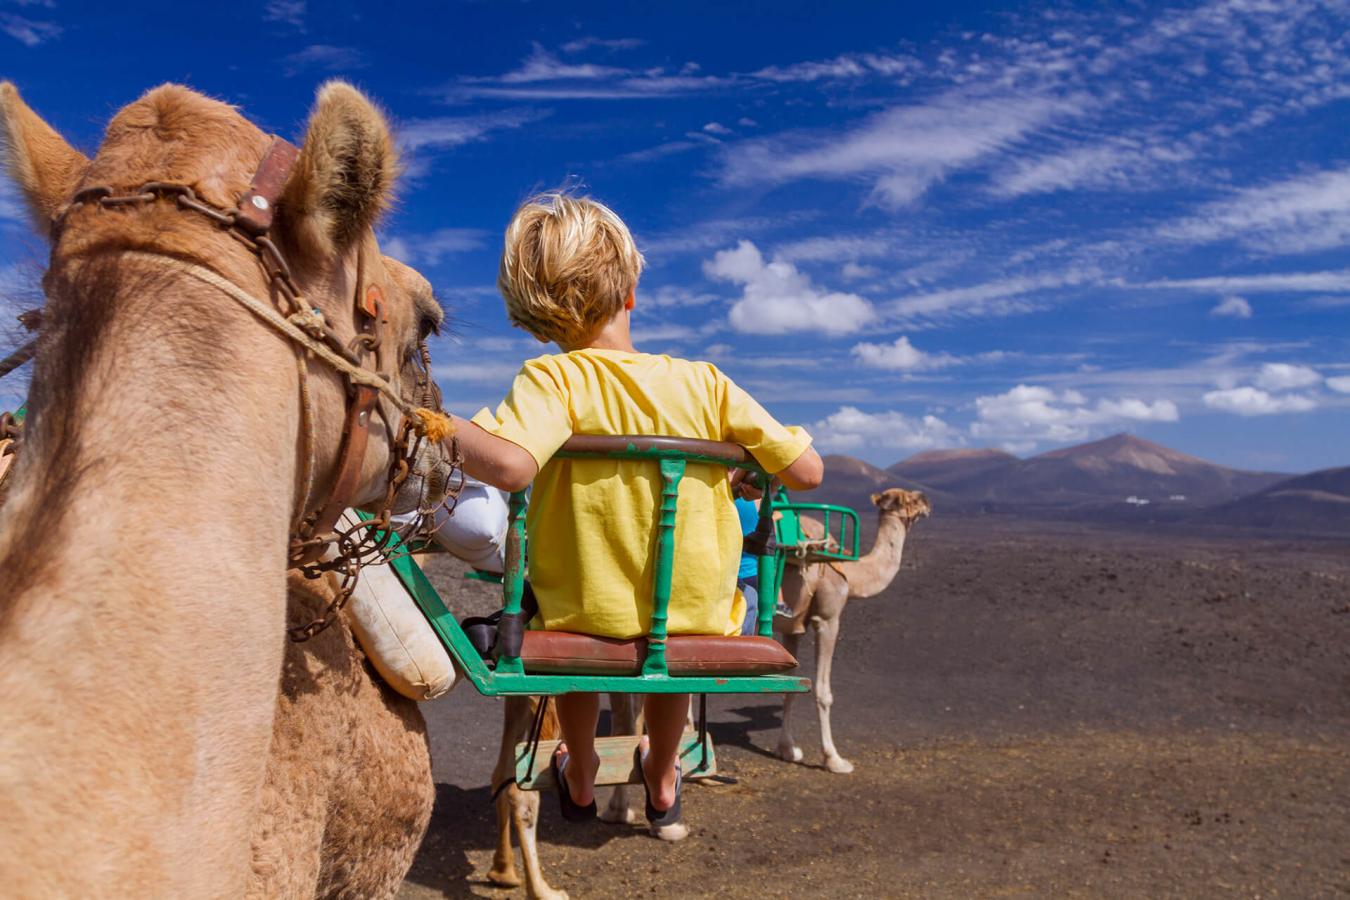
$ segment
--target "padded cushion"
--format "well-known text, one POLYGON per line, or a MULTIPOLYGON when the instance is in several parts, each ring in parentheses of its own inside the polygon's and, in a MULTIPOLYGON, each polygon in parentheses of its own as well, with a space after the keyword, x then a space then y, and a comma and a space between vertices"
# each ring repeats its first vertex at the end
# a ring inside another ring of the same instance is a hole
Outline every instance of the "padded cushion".
MULTIPOLYGON (((647 652, 647 640, 643 638, 624 640, 558 631, 527 631, 524 635, 521 657, 526 673, 593 674, 639 674, 647 652)), ((674 635, 667 638, 666 655, 668 668, 672 676, 720 675, 731 676, 781 673, 797 667, 796 659, 772 638, 753 636, 674 635)))

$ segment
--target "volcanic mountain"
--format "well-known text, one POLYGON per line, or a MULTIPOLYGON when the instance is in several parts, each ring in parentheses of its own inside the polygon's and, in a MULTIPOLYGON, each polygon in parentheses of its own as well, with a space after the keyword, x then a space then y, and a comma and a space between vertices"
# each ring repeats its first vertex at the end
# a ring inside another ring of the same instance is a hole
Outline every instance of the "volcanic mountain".
POLYGON ((807 502, 822 502, 846 505, 870 516, 873 512, 870 500, 872 494, 890 487, 904 487, 912 489, 926 489, 911 479, 899 477, 885 470, 850 456, 835 454, 823 457, 825 476, 821 488, 814 493, 800 495, 797 499, 807 502))
POLYGON ((1281 481, 1246 497, 1205 510, 1203 519, 1217 525, 1264 528, 1285 532, 1318 534, 1350 532, 1350 466, 1321 470, 1281 481))
POLYGON ((924 452, 889 468, 890 474, 911 479, 951 495, 959 508, 1007 512, 1025 512, 1115 507, 1135 511, 1151 505, 1150 513, 1159 513, 1163 507, 1180 510, 1227 502, 1268 487, 1287 476, 1277 474, 1248 472, 1217 465, 1131 435, 1120 434, 1094 442, 1052 451, 1024 460, 996 450, 949 450, 924 452))
POLYGON ((1019 461, 1016 456, 1001 450, 990 448, 957 448, 921 452, 889 467, 887 471, 906 479, 924 483, 936 488, 943 488, 1015 464, 1019 461))

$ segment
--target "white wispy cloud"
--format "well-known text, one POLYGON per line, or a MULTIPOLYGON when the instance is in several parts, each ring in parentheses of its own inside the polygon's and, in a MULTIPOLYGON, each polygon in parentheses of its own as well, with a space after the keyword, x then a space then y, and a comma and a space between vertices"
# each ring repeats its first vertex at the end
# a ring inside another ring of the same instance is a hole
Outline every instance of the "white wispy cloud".
POLYGON ((1337 393, 1346 394, 1350 394, 1350 376, 1334 376, 1326 379, 1325 384, 1331 390, 1337 393))
POLYGON ((1134 286, 1143 288, 1224 293, 1236 292, 1261 293, 1273 292, 1312 293, 1350 291, 1350 269, 1314 272, 1271 273, 1248 275, 1212 276, 1183 279, 1165 279, 1143 282, 1134 286))
POLYGON ((1156 233, 1174 240, 1195 243, 1205 243, 1231 239, 1263 253, 1302 253, 1350 246, 1350 167, 1302 175, 1265 185, 1236 190, 1227 198, 1204 205, 1188 217, 1160 228, 1156 233))
POLYGON ((1203 404, 1213 409, 1242 416, 1255 416, 1294 412, 1305 412, 1316 408, 1317 402, 1309 395, 1294 393, 1274 394, 1253 386, 1240 387, 1210 391, 1203 395, 1203 404))
POLYGON ((622 38, 608 39, 590 36, 563 43, 560 48, 564 53, 578 53, 594 47, 613 51, 635 49, 644 45, 645 41, 638 38, 622 38))
POLYGON ((522 84, 552 81, 606 79, 627 73, 627 69, 593 64, 564 62, 536 42, 533 46, 531 54, 524 60, 519 68, 506 73, 494 80, 503 84, 522 84))
POLYGON ((951 172, 969 166, 1001 150, 1033 130, 1081 109, 1082 100, 1010 93, 975 94, 954 89, 921 104, 893 107, 843 131, 790 133, 730 145, 722 160, 720 179, 724 185, 735 187, 759 184, 775 185, 803 179, 842 180, 867 178, 872 185, 871 199, 882 207, 897 208, 910 204, 951 172))
POLYGON ((353 47, 322 44, 314 44, 283 57, 286 76, 293 76, 307 69, 315 69, 331 72, 340 72, 363 68, 370 64, 363 51, 353 47))
MULTIPOLYGON (((735 82, 734 78, 698 74, 699 66, 689 63, 673 71, 663 67, 640 69, 563 59, 535 41, 530 53, 517 68, 496 76, 465 76, 444 87, 444 96, 448 101, 461 102, 475 98, 532 100, 619 100, 682 96, 727 86, 735 82)), ((591 46, 604 46, 594 41, 588 44, 583 40, 564 44, 564 51, 575 54, 591 46)))
POLYGON ((1209 311, 1212 316, 1227 317, 1243 319, 1248 319, 1252 317, 1253 311, 1249 302, 1243 297, 1236 295, 1230 295, 1225 297, 1209 311))
POLYGON ((60 36, 64 29, 56 22, 32 19, 8 12, 0 12, 0 31, 30 48, 38 46, 60 36))
POLYGON ((279 22, 304 31, 304 20, 307 8, 306 0, 270 0, 264 5, 263 21, 279 22))
POLYGON ((836 411, 808 427, 818 449, 828 451, 848 451, 866 448, 888 448, 915 451, 964 443, 960 431, 940 418, 932 415, 912 417, 897 411, 869 413, 852 406, 842 406, 836 411))
POLYGON ((801 262, 842 262, 883 256, 890 252, 890 242, 884 238, 861 236, 818 236, 796 240, 775 246, 775 255, 785 259, 801 262))
POLYGON ((445 228, 424 234, 398 234, 389 236, 382 241, 382 252, 409 265, 416 266, 421 265, 434 266, 449 257, 480 249, 487 244, 488 233, 482 229, 468 228, 445 228))
POLYGON ((913 56, 871 53, 846 53, 829 60, 801 62, 782 66, 768 66, 753 73, 754 77, 775 82, 810 82, 822 80, 846 80, 880 75, 903 82, 903 76, 915 74, 922 69, 922 63, 913 56))
POLYGON ((551 111, 529 108, 513 108, 465 116, 447 116, 408 120, 398 123, 396 138, 404 152, 405 174, 415 177, 425 174, 430 165, 430 158, 435 152, 448 150, 470 143, 485 140, 494 132, 514 130, 550 116, 551 111))
POLYGON ((1180 420, 1179 411, 1174 401, 1163 399, 1148 401, 1136 398, 1100 398, 1093 404, 1077 390, 1055 391, 1048 387, 1020 384, 1003 394, 980 396, 975 399, 977 419, 969 428, 973 437, 1003 440, 1023 447, 1026 443, 1082 441, 1088 438, 1097 428, 1131 422, 1172 422, 1180 420))
POLYGON ((901 320, 909 320, 1023 312, 1037 308, 1044 303, 1037 295, 1089 283, 1099 276, 1092 270, 1071 269, 1067 271, 1009 277, 963 287, 949 288, 908 295, 890 302, 884 308, 889 315, 901 320))
POLYGON ((733 303, 729 315, 729 323, 736 331, 764 334, 781 334, 793 332, 813 332, 835 335, 855 333, 875 319, 875 312, 869 302, 856 294, 828 291, 816 287, 807 276, 790 263, 780 259, 766 262, 758 248, 749 240, 741 240, 735 249, 720 251, 703 266, 708 277, 741 285, 743 295, 733 303))

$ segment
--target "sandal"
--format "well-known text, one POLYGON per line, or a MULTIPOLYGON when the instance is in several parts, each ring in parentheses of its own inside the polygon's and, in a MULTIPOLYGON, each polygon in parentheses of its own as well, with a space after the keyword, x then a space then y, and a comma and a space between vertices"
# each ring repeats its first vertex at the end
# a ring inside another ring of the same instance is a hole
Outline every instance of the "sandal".
POLYGON ((568 784, 564 776, 567 763, 570 759, 570 753, 561 753, 555 752, 550 763, 555 780, 560 806, 560 811, 564 820, 575 823, 585 822, 597 818, 597 805, 594 799, 585 807, 580 806, 573 801, 568 784))
POLYGON ((656 810, 652 802, 650 789, 643 766, 646 756, 640 745, 637 750, 637 762, 646 797, 645 814, 648 821, 653 827, 663 827, 678 824, 681 820, 682 768, 677 757, 675 765, 676 776, 675 791, 675 799, 671 807, 663 811, 656 810))

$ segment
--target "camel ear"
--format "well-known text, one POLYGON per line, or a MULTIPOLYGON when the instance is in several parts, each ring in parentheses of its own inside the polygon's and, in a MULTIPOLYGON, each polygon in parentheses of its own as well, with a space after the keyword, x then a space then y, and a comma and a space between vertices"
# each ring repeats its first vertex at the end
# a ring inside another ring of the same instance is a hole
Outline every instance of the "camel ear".
POLYGON ((0 149, 7 172, 26 200, 39 231, 45 234, 50 227, 52 218, 73 195, 89 162, 85 156, 71 147, 56 131, 25 104, 14 84, 0 81, 0 149))
POLYGON ((880 502, 883 496, 882 494, 878 493, 874 493, 870 495, 870 499, 873 505, 880 506, 880 502))
POLYGON ((282 207, 305 250, 319 257, 330 257, 346 250, 358 236, 374 226, 382 212, 390 205, 398 167, 397 151, 386 117, 369 99, 351 85, 334 80, 320 87, 295 170, 282 195, 282 207))

